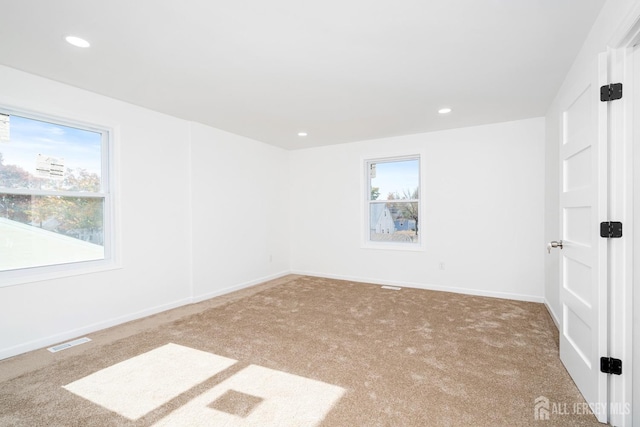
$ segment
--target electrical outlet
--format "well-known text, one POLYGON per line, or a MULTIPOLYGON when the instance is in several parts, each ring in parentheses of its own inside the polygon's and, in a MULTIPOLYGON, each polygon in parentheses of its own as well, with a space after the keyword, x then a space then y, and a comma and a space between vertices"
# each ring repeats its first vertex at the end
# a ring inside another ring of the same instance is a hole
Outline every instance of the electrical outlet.
POLYGON ((440 270, 445 270, 445 264, 444 262, 440 262, 439 265, 440 270))

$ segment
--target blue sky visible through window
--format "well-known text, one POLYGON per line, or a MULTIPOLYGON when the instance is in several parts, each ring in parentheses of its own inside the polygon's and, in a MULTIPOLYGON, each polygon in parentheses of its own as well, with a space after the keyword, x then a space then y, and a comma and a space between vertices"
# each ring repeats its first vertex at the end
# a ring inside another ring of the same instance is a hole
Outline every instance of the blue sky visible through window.
POLYGON ((419 187, 419 160, 414 159, 410 160, 383 162, 376 162, 376 177, 371 179, 371 188, 378 187, 380 195, 377 200, 387 200, 389 193, 398 193, 401 197, 406 192, 412 193, 415 189, 419 187))
POLYGON ((10 142, 0 142, 0 152, 3 157, 5 165, 15 165, 33 174, 35 173, 36 161, 38 154, 64 159, 64 167, 73 169, 82 168, 101 177, 101 149, 102 137, 100 133, 42 121, 11 115, 10 120, 10 142))

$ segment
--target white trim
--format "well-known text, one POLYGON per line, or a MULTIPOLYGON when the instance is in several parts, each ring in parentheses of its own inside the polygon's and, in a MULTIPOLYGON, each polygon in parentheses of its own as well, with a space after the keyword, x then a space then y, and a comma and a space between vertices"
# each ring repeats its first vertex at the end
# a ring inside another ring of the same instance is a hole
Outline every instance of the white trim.
POLYGON ((363 241, 361 244, 361 249, 386 250, 396 251, 421 252, 425 252, 425 247, 419 243, 414 243, 392 242, 388 242, 380 241, 382 242, 370 241, 363 241))
POLYGON ((485 291, 461 287, 452 287, 422 283, 399 281, 382 280, 378 279, 353 276, 329 274, 309 271, 296 270, 289 273, 292 274, 348 281, 352 282, 405 287, 419 289, 454 293, 468 295, 496 298, 539 303, 544 303, 544 298, 540 296, 493 291, 485 291))
POLYGON ((470 295, 514 300, 539 303, 544 303, 548 306, 542 297, 523 294, 483 291, 460 287, 450 287, 410 282, 381 280, 375 279, 341 275, 336 275, 304 271, 282 271, 282 272, 248 281, 216 291, 194 297, 183 298, 170 303, 164 304, 128 314, 104 321, 98 322, 74 329, 0 350, 0 360, 35 350, 43 349, 48 346, 94 332, 186 305, 203 301, 219 296, 294 274, 343 280, 352 282, 405 287, 419 289, 439 291, 470 295))
MULTIPOLYGON (((623 360, 631 360, 625 354, 625 341, 629 327, 625 321, 627 308, 625 303, 626 283, 625 260, 629 239, 625 238, 631 227, 631 217, 626 214, 626 204, 629 199, 626 193, 628 188, 625 178, 629 171, 627 162, 625 158, 625 127, 623 122, 626 109, 629 103, 629 98, 625 96, 621 99, 608 103, 609 115, 608 129, 609 145, 609 182, 608 219, 623 222, 623 239, 609 239, 608 244, 609 251, 608 300, 608 310, 609 314, 608 325, 608 349, 602 356, 616 357, 623 360)), ((609 406, 614 407, 627 401, 627 386, 631 385, 631 381, 626 381, 627 374, 631 372, 631 366, 624 365, 623 375, 609 377, 609 406)), ((614 83, 623 80, 624 89, 628 89, 625 79, 624 72, 625 53, 623 49, 608 50, 608 62, 610 74, 609 82, 614 83)), ((630 425, 628 421, 624 420, 624 415, 617 412, 610 412, 608 420, 612 425, 623 426, 630 425)))
POLYGON ((269 281, 281 278, 291 274, 293 274, 289 271, 285 271, 270 275, 244 282, 211 292, 193 297, 190 302, 196 303, 243 289, 256 285, 269 281))
MULTIPOLYGON (((596 183, 597 204, 591 208, 597 213, 596 225, 594 224, 592 244, 596 252, 596 256, 593 267, 597 269, 597 291, 590 302, 597 312, 597 323, 590 325, 595 331, 593 338, 595 346, 594 353, 588 355, 591 359, 592 366, 598 366, 599 358, 608 354, 610 306, 611 295, 608 285, 608 280, 611 270, 608 260, 611 255, 609 242, 598 236, 597 228, 601 222, 608 221, 611 196, 610 187, 611 160, 610 156, 611 144, 608 133, 610 124, 609 103, 601 102, 598 91, 601 86, 609 83, 610 75, 608 67, 608 53, 599 53, 597 57, 597 85, 591 93, 594 98, 591 102, 596 102, 597 142, 597 160, 593 166, 592 174, 596 177, 596 183)), ((606 379, 602 378, 602 373, 595 367, 593 371, 596 376, 597 384, 592 403, 610 403, 610 397, 606 379)), ((604 423, 608 421, 608 414, 604 411, 596 411, 595 415, 599 422, 604 423)), ((563 313, 563 334, 570 343, 568 336, 567 315, 563 313)), ((567 232, 562 224, 562 236, 567 232)))
POLYGON ((634 2, 636 3, 631 5, 628 12, 619 12, 620 15, 624 17, 624 19, 618 26, 617 30, 615 31, 607 45, 613 48, 631 47, 640 40, 640 2, 634 2))
POLYGON ((51 280, 74 276, 78 276, 120 269, 123 268, 121 264, 112 260, 97 260, 95 261, 88 261, 71 263, 14 270, 0 272, 0 287, 8 287, 25 284, 51 280))
MULTIPOLYGON (((0 192, 7 194, 17 194, 43 196, 55 196, 89 198, 99 198, 103 200, 103 236, 104 258, 96 261, 76 262, 46 266, 39 266, 21 269, 0 271, 0 287, 13 286, 17 285, 99 272, 122 268, 120 218, 120 194, 118 158, 119 152, 118 144, 120 129, 118 124, 98 124, 81 119, 70 119, 62 116, 58 113, 43 113, 26 108, 17 107, 2 103, 0 107, 1 112, 26 118, 98 133, 102 134, 101 149, 101 160, 102 164, 101 177, 101 192, 81 192, 13 189, 0 188, 0 192)), ((68 114, 69 117, 75 117, 75 114, 68 114)))
POLYGON ((188 134, 188 142, 187 149, 188 153, 187 164, 188 172, 187 179, 188 193, 189 195, 187 203, 188 215, 188 221, 187 228, 189 232, 188 235, 188 272, 188 282, 189 294, 192 299, 195 297, 194 266, 193 253, 194 255, 194 239, 193 198, 193 162, 192 158, 193 154, 193 122, 187 122, 188 134))
MULTIPOLYGON (((623 375, 609 377, 609 407, 624 408, 640 398, 633 395, 634 370, 640 368, 633 365, 634 344, 633 340, 634 250, 633 242, 634 230, 634 170, 633 117, 635 96, 634 75, 640 71, 633 69, 633 46, 640 41, 640 3, 636 3, 632 8, 611 39, 609 54, 609 69, 611 76, 611 82, 623 82, 623 98, 610 104, 610 126, 609 133, 611 146, 610 173, 611 184, 610 211, 610 219, 623 222, 623 238, 610 241, 610 290, 609 356, 623 360, 623 375)), ((634 425, 633 411, 617 411, 609 413, 609 423, 624 427, 634 425)), ((635 414, 636 425, 640 414, 635 414)))
POLYGON ((120 125, 112 125, 106 128, 109 130, 109 162, 108 166, 109 182, 109 207, 105 215, 109 215, 109 219, 111 225, 109 230, 105 230, 105 250, 105 256, 111 260, 112 265, 116 268, 122 268, 122 251, 121 202, 120 157, 120 125), (110 242, 107 247, 106 242, 110 242))
MULTIPOLYGON (((640 321, 640 292, 637 287, 631 293, 631 340, 627 345, 631 348, 632 360, 626 365, 631 365, 632 369, 631 376, 632 414, 635 414, 635 418, 631 420, 639 424, 640 412, 640 321)), ((631 209, 634 220, 640 213, 640 150, 636 146, 632 153, 633 161, 632 169, 633 181, 631 185, 633 198, 631 209)), ((629 116, 633 117, 632 126, 636 142, 640 141, 640 116, 638 112, 640 108, 640 77, 638 68, 633 81, 632 90, 627 94, 632 97, 635 111, 628 111, 629 116)), ((631 259, 631 283, 637 283, 640 278, 640 226, 634 225, 634 230, 629 236, 633 239, 631 259)), ((634 61, 632 66, 640 68, 640 46, 636 46, 630 59, 634 61)))
POLYGON ((111 127, 107 126, 82 119, 69 119, 69 117, 75 117, 76 115, 72 113, 67 113, 61 114, 57 112, 50 114, 28 108, 24 108, 10 105, 3 102, 4 103, 0 103, 0 109, 2 113, 40 121, 51 124, 64 126, 82 130, 86 130, 98 133, 102 133, 111 127))
POLYGON ((547 309, 557 329, 560 330, 560 323, 559 318, 556 313, 553 309, 551 305, 545 297, 543 301, 543 302, 547 309))
POLYGON ((18 189, 14 189, 0 186, 0 193, 7 194, 16 195, 39 196, 45 197, 50 196, 68 197, 77 198, 95 198, 106 199, 107 193, 101 193, 84 191, 80 192, 60 190, 18 189))
POLYGON ((0 360, 15 356, 24 353, 35 350, 44 350, 44 348, 64 341, 95 332, 114 326, 149 316, 175 308, 189 304, 191 302, 190 298, 186 298, 170 303, 158 306, 132 313, 111 319, 95 323, 32 341, 15 346, 0 350, 0 360))
MULTIPOLYGON (((421 252, 426 251, 426 241, 423 230, 418 243, 400 242, 379 242, 370 240, 370 206, 373 201, 370 200, 370 179, 368 165, 372 162, 382 163, 385 162, 396 162, 406 160, 418 160, 419 170, 419 217, 418 224, 422 223, 423 228, 425 223, 424 218, 426 208, 426 204, 424 194, 426 186, 425 181, 424 165, 426 157, 423 150, 415 151, 412 150, 399 153, 384 153, 377 155, 367 155, 360 158, 361 175, 360 190, 361 198, 360 202, 361 234, 360 245, 361 249, 387 250, 402 251, 417 251, 421 252)), ((399 202, 409 202, 412 200, 402 200, 399 202)))
POLYGON ((168 303, 131 313, 111 319, 94 323, 78 328, 67 331, 0 350, 0 360, 15 356, 27 352, 44 348, 82 335, 86 335, 95 332, 111 327, 183 306, 203 301, 269 281, 284 277, 291 274, 288 270, 279 273, 244 282, 239 284, 227 287, 223 289, 196 297, 190 297, 184 298, 168 303))

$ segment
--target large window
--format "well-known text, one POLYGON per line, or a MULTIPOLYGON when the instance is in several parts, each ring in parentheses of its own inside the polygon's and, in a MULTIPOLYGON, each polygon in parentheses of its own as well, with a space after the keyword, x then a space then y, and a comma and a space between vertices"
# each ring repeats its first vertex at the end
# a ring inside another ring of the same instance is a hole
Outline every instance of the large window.
POLYGON ((0 272, 4 272, 62 265, 69 269, 70 264, 100 261, 111 258, 110 219, 110 199, 108 173, 109 133, 105 130, 53 120, 0 110, 0 272))
POLYGON ((415 156, 369 159, 365 161, 365 179, 367 183, 365 198, 365 212, 366 232, 365 243, 369 246, 405 248, 420 248, 423 233, 421 220, 420 185, 420 156, 415 156))

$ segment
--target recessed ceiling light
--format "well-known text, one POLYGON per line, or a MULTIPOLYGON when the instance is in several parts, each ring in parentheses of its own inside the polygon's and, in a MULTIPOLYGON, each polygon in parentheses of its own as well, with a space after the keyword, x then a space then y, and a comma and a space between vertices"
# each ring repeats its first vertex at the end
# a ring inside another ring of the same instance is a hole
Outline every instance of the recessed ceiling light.
POLYGON ((438 111, 439 114, 447 114, 451 112, 452 110, 451 108, 445 107, 447 108, 442 108, 439 110, 438 111))
POLYGON ((298 136, 303 137, 307 136, 308 135, 307 132, 300 132, 299 131, 298 136))
POLYGON ((65 40, 72 45, 82 48, 86 48, 90 47, 90 43, 87 41, 81 38, 74 36, 68 36, 64 38, 66 39, 65 40))

